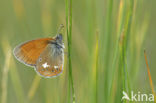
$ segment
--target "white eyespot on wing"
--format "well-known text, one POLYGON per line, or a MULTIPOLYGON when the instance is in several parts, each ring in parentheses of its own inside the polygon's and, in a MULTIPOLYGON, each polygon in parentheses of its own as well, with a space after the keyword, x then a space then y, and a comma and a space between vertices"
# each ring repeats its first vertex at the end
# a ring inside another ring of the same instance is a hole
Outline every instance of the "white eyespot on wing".
POLYGON ((47 62, 43 64, 42 63, 43 68, 46 68, 51 66, 47 64, 47 62))
POLYGON ((54 66, 55 70, 56 69, 60 68, 58 66, 54 66))

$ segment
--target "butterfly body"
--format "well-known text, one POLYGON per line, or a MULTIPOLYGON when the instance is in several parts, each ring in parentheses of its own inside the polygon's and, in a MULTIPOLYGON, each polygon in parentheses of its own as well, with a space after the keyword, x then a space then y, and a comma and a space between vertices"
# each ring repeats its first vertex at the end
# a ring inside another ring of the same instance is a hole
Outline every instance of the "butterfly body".
POLYGON ((57 76, 62 73, 63 69, 64 59, 64 45, 62 41, 62 35, 60 34, 59 33, 56 37, 52 38, 45 38, 29 41, 20 45, 15 48, 13 52, 16 58, 21 62, 29 66, 33 66, 38 74, 46 78, 56 77, 57 76))

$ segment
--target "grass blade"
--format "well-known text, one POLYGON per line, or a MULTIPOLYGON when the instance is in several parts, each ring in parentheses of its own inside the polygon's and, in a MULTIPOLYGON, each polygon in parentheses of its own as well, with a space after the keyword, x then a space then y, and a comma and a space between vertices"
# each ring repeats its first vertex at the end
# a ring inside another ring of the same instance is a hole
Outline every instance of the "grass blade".
POLYGON ((106 28, 105 31, 105 36, 103 40, 104 40, 104 44, 105 44, 103 48, 104 48, 105 67, 104 68, 105 74, 103 75, 105 75, 104 79, 105 77, 104 82, 104 87, 105 85, 104 90, 105 101, 106 103, 108 102, 109 88, 108 90, 109 86, 109 80, 108 82, 109 74, 109 68, 108 70, 109 66, 109 64, 110 56, 109 58, 110 54, 110 47, 111 41, 110 43, 111 39, 111 33, 112 27, 111 29, 112 19, 113 4, 113 0, 109 0, 108 3, 108 7, 107 12, 106 16, 107 14, 105 28, 106 28))
POLYGON ((98 65, 99 57, 99 31, 97 31, 96 34, 96 42, 94 54, 94 60, 95 60, 93 64, 93 72, 92 70, 93 76, 92 75, 94 82, 94 90, 95 90, 94 94, 95 98, 95 102, 93 103, 98 103, 98 85, 99 81, 98 83, 99 75, 98 65))
POLYGON ((2 90, 1 103, 7 103, 7 86, 8 88, 7 84, 8 80, 8 75, 10 63, 11 55, 11 50, 9 46, 7 51, 8 52, 4 51, 5 55, 5 63, 3 68, 2 77, 2 90))
MULTIPOLYGON (((146 63, 148 75, 150 83, 150 86, 152 90, 152 92, 156 98, 155 90, 154 89, 154 85, 153 84, 151 75, 150 70, 148 63, 147 56, 146 55, 146 51, 144 49, 144 55, 146 63)), ((154 101, 156 102, 155 99, 154 101)))
POLYGON ((69 74, 68 76, 69 80, 69 85, 68 83, 69 87, 68 90, 69 88, 68 95, 68 103, 72 102, 71 101, 70 96, 71 98, 71 91, 70 91, 72 88, 72 99, 73 103, 75 103, 75 95, 74 88, 73 84, 74 86, 73 82, 72 69, 71 55, 71 51, 72 37, 72 0, 66 0, 66 23, 67 33, 68 47, 68 60, 69 74))

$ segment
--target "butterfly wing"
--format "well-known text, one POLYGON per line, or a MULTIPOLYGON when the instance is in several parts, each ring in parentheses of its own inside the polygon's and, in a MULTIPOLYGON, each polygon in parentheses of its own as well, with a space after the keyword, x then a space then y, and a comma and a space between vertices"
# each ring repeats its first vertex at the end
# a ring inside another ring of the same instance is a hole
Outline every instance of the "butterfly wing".
POLYGON ((43 38, 41 39, 40 39, 29 41, 20 45, 15 48, 13 52, 16 58, 21 62, 30 66, 35 66, 37 60, 43 50, 45 49, 49 42, 47 42, 54 39, 52 38, 43 38))
POLYGON ((44 51, 42 52, 37 61, 36 66, 35 68, 37 73, 38 73, 42 76, 47 78, 54 77, 55 77, 62 73, 63 69, 64 59, 64 53, 63 48, 59 47, 55 44, 48 44, 44 51))

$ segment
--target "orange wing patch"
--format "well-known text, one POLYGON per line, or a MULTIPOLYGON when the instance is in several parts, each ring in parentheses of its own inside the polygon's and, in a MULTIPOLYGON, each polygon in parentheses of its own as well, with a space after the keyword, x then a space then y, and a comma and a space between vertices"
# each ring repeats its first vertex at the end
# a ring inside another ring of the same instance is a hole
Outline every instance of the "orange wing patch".
POLYGON ((29 41, 21 45, 17 46, 14 50, 14 54, 17 59, 22 62, 29 65, 34 66, 35 66, 37 60, 41 53, 45 48, 49 42, 47 41, 52 40, 54 39, 52 38, 44 38, 40 39, 29 41))

